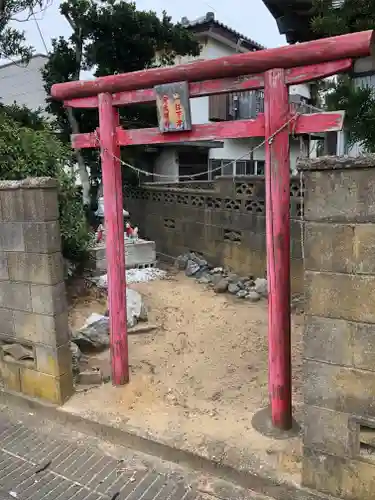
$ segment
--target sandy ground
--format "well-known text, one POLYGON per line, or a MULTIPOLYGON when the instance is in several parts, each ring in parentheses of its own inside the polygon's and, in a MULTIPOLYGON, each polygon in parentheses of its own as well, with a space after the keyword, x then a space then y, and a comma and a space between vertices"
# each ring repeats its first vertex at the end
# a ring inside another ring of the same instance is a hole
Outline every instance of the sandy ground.
MULTIPOLYGON (((280 468, 287 474, 298 475, 300 446, 298 437, 282 442, 263 437, 253 429, 251 422, 254 412, 267 405, 267 304, 265 300, 255 304, 227 295, 217 295, 207 287, 178 274, 166 280, 130 285, 144 296, 149 312, 149 321, 160 325, 158 329, 150 333, 129 337, 129 352, 131 368, 131 383, 118 389, 106 384, 87 392, 76 394, 65 406, 66 410, 109 423, 135 429, 139 434, 155 438, 218 460, 239 462, 243 467, 280 468), (244 463, 250 455, 256 457, 256 464, 244 463)), ((74 299, 70 316, 72 329, 81 326, 91 312, 103 313, 106 303, 93 293, 88 297, 74 299)), ((301 403, 301 372, 300 368, 302 315, 292 317, 294 404, 301 403)), ((109 357, 107 352, 96 357, 92 362, 108 371, 109 357)))

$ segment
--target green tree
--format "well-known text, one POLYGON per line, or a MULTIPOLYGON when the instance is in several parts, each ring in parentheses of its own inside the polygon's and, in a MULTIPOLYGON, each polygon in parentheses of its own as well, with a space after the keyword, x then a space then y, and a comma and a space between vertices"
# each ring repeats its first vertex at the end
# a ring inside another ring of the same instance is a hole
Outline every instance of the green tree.
MULTIPOLYGON (((178 24, 172 23, 171 19, 165 12, 160 19, 154 11, 138 11, 134 2, 104 0, 98 3, 87 0, 68 0, 61 4, 60 11, 71 27, 72 35, 67 39, 61 37, 53 40, 53 49, 43 74, 47 93, 54 83, 78 80, 82 70, 92 70, 95 76, 99 76, 139 70, 160 65, 172 64, 177 55, 198 55, 200 51, 199 44, 193 40, 188 31, 178 24)), ((98 125, 97 110, 80 110, 64 109, 61 103, 50 101, 48 109, 56 118, 56 122, 67 142, 71 133, 86 132, 94 130, 98 125)), ((121 108, 121 125, 126 128, 131 128, 152 126, 157 123, 155 106, 146 106, 138 105, 121 108)), ((81 150, 77 152, 77 160, 84 191, 84 203, 88 201, 90 184, 88 168, 90 168, 91 180, 101 176, 99 159, 96 151, 81 150)))
POLYGON ((314 31, 322 37, 333 36, 349 33, 374 29, 375 23, 375 0, 345 0, 341 1, 329 0, 313 0, 313 10, 312 27, 314 31))
POLYGON ((71 164, 71 149, 59 139, 49 125, 38 112, 29 111, 24 107, 12 106, 0 106, 0 179, 7 180, 19 180, 28 177, 40 177, 45 176, 57 178, 59 185, 59 205, 63 255, 72 261, 81 262, 85 257, 90 238, 81 199, 76 187, 74 178, 68 174, 65 168, 71 164))
MULTIPOLYGON (((90 238, 80 196, 77 190, 74 178, 68 174, 65 168, 71 164, 71 149, 57 135, 50 125, 42 115, 40 110, 31 111, 26 107, 15 104, 7 106, 0 103, 0 179, 7 180, 15 180, 31 177, 47 176, 57 178, 59 185, 59 206, 63 253, 65 257, 76 262, 82 261, 85 257, 90 238)), ((23 32, 11 27, 10 23, 17 26, 16 22, 21 22, 38 13, 49 6, 51 0, 0 0, 0 58, 20 58, 26 62, 32 54, 32 47, 27 45, 23 32)))
MULTIPOLYGON (((330 86, 330 90, 325 95, 326 103, 329 109, 342 109, 346 111, 345 125, 348 135, 349 145, 357 142, 369 152, 375 152, 375 88, 364 85, 358 85, 356 81, 346 75, 338 77, 330 86)), ((313 30, 321 37, 333 36, 360 31, 375 29, 375 0, 344 0, 340 2, 335 2, 324 0, 314 0, 312 24, 313 30)))
POLYGON ((50 5, 51 0, 0 0, 0 59, 17 58, 27 61, 30 57, 32 53, 32 47, 27 44, 23 30, 18 29, 22 24, 32 16, 39 13, 50 5))

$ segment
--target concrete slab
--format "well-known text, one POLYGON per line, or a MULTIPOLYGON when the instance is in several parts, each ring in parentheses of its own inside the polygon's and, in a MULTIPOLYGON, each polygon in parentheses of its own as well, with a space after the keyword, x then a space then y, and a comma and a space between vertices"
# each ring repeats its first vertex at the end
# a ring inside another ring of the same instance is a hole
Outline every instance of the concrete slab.
MULTIPOLYGON (((136 240, 132 240, 125 238, 125 260, 126 268, 128 269, 140 267, 146 267, 154 265, 156 258, 156 253, 155 242, 141 239, 136 240)), ((92 270, 99 272, 107 272, 107 262, 106 257, 105 244, 101 244, 94 247, 90 252, 92 263, 92 270)))

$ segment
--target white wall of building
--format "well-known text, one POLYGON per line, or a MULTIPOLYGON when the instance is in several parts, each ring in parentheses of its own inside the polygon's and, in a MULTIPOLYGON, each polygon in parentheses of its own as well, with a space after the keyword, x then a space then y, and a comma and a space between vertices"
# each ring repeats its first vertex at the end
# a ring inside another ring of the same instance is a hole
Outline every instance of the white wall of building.
POLYGON ((309 85, 303 84, 299 84, 297 85, 293 85, 289 87, 289 94, 292 95, 299 95, 305 98, 306 99, 310 99, 311 97, 311 93, 309 85))
MULTIPOLYGON (((215 159, 234 160, 251 160, 249 159, 265 161, 265 149, 264 145, 257 147, 262 141, 258 138, 253 139, 247 139, 225 140, 225 149, 211 149, 209 153, 209 158, 213 160, 215 159), (254 151, 251 159, 250 155, 250 151, 254 151)), ((291 139, 290 142, 290 162, 291 170, 295 175, 297 172, 296 167, 297 159, 301 154, 300 141, 291 139)))
MULTIPOLYGON (((233 49, 215 40, 208 39, 201 39, 201 52, 198 57, 188 56, 178 57, 176 60, 176 64, 186 64, 200 59, 204 60, 213 59, 230 55, 234 53, 233 49)), ((209 122, 209 97, 200 97, 198 98, 191 99, 191 106, 192 124, 204 124, 209 122)), ((224 149, 226 146, 226 140, 225 142, 224 149)))
MULTIPOLYGON (((253 138, 255 139, 225 139, 223 148, 213 148, 209 150, 209 160, 222 159, 220 160, 250 159, 250 151, 262 140, 253 138)), ((201 52, 198 57, 186 56, 177 58, 175 64, 185 64, 200 60, 214 59, 235 54, 236 48, 215 39, 205 37, 200 40, 201 44, 201 52)), ((170 177, 170 182, 178 182, 178 158, 173 159, 173 155, 177 151, 173 148, 165 148, 156 161, 155 169, 155 173, 164 173, 170 177)), ((209 97, 191 98, 191 111, 193 124, 204 124, 209 122, 209 97)), ((307 99, 311 98, 310 89, 308 85, 295 85, 290 87, 290 95, 296 95, 297 94, 307 99)), ((295 173, 297 159, 300 154, 300 148, 299 141, 291 140, 291 168, 295 173)), ((254 151, 252 159, 257 160, 264 161, 265 157, 264 146, 254 151)), ((155 178, 155 181, 164 181, 160 178, 155 178)))
POLYGON ((41 70, 47 62, 47 57, 42 55, 36 55, 31 59, 27 65, 17 64, 11 63, 0 66, 0 101, 4 104, 10 105, 15 102, 20 105, 25 105, 31 109, 35 110, 39 108, 45 108, 46 104, 46 92, 44 91, 41 70))

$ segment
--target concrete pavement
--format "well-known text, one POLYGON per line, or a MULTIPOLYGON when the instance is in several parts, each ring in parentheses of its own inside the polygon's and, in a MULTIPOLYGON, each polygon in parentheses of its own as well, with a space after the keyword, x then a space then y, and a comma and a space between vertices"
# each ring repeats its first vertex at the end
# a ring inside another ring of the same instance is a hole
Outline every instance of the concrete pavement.
POLYGON ((84 446, 53 438, 47 439, 41 434, 28 428, 22 424, 16 424, 1 417, 0 424, 0 484, 3 491, 8 494, 8 498, 17 498, 21 500, 128 500, 193 500, 197 496, 195 491, 184 481, 176 477, 169 476, 156 470, 151 470, 139 464, 139 469, 128 465, 125 460, 119 460, 84 446))
POLYGON ((0 408, 0 500, 10 500, 15 498, 21 500, 176 500, 246 500, 270 500, 269 497, 241 488, 219 479, 199 476, 192 471, 153 457, 141 455, 127 448, 117 447, 97 438, 90 437, 50 422, 42 420, 38 414, 32 412, 20 414, 19 409, 0 408), (222 492, 216 496, 215 492, 217 488, 222 492))

